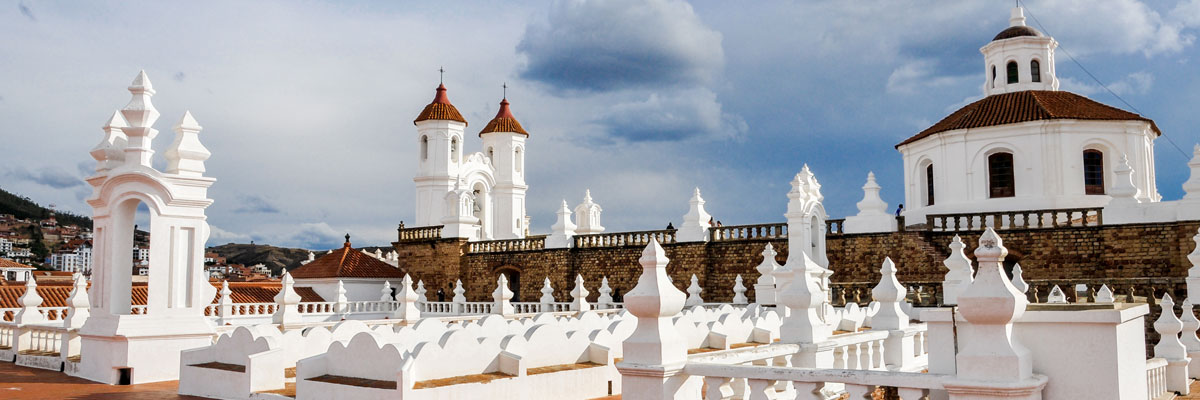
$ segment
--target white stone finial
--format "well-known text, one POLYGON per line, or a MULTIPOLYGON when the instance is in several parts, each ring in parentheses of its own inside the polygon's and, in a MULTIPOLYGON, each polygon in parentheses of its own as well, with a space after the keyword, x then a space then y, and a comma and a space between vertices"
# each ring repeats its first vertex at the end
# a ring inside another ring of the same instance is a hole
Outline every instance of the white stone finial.
POLYGON ((1097 292, 1095 298, 1095 303, 1106 304, 1111 304, 1115 302, 1115 298, 1114 294, 1110 288, 1104 283, 1101 288, 1097 292))
POLYGON ((200 142, 198 133, 203 129, 188 110, 174 128, 176 135, 174 141, 167 150, 164 155, 168 162, 166 172, 170 174, 177 174, 182 176, 201 177, 205 171, 204 162, 211 156, 211 152, 200 142))
POLYGON ((576 225, 572 220, 572 214, 565 199, 561 202, 561 206, 557 213, 557 221, 552 227, 552 233, 545 240, 545 248, 570 248, 573 244, 573 237, 576 233, 576 225))
POLYGON ((689 202, 689 212, 683 216, 683 222, 676 235, 677 242, 699 242, 709 240, 709 230, 710 226, 709 222, 712 217, 704 208, 705 201, 701 196, 700 190, 698 187, 694 189, 693 195, 689 202))
POLYGON ((974 269, 969 258, 965 254, 965 245, 959 236, 955 234, 949 247, 951 251, 949 256, 943 262, 944 266, 949 270, 945 276, 943 282, 943 303, 947 305, 953 305, 957 304, 957 297, 974 281, 974 269))
POLYGON ((417 304, 418 296, 413 287, 413 280, 409 274, 405 274, 396 293, 395 298, 399 303, 393 313, 393 318, 408 321, 414 321, 420 318, 421 312, 417 304))
POLYGON ((285 270, 281 280, 281 290, 274 298, 276 305, 276 310, 272 317, 273 323, 285 326, 293 325, 302 322, 298 307, 301 300, 300 296, 294 289, 294 280, 290 274, 285 270))
POLYGON ((1195 244, 1192 252, 1186 256, 1192 265, 1188 271, 1188 277, 1200 277, 1200 229, 1198 229, 1197 234, 1192 237, 1195 244))
POLYGON ((820 286, 819 279, 809 272, 812 268, 820 268, 807 254, 797 251, 789 254, 798 254, 797 258, 788 257, 793 261, 776 271, 778 283, 781 279, 778 274, 783 273, 790 275, 788 282, 779 284, 781 288, 777 295, 778 303, 788 308, 789 312, 784 316, 780 330, 780 341, 784 343, 817 343, 823 341, 832 333, 830 327, 826 325, 820 315, 826 297, 820 286))
POLYGON ((957 356, 958 378, 968 380, 986 380, 1000 382, 1024 381, 1033 376, 1029 351, 1022 346, 1012 334, 1012 323, 1024 313, 1027 303, 1025 296, 1018 292, 1002 269, 1002 263, 1007 253, 1001 237, 990 226, 980 237, 978 247, 974 253, 978 262, 978 271, 974 280, 958 298, 958 308, 964 318, 975 326, 970 332, 960 332, 963 342, 972 344, 965 346, 957 356))
POLYGON ((606 309, 611 307, 614 301, 611 295, 612 291, 611 287, 609 285, 609 281, 605 275, 602 279, 601 285, 598 290, 599 296, 597 302, 598 308, 606 309))
POLYGON ((456 280, 455 287, 453 290, 454 295, 452 299, 453 302, 458 303, 465 302, 466 300, 464 295, 465 293, 465 289, 463 289, 461 280, 456 280))
MULTIPOLYGON (((554 303, 555 299, 553 296, 553 290, 550 279, 547 276, 544 280, 544 284, 540 291, 541 291, 542 295, 540 299, 540 303, 545 304, 554 303)), ((551 310, 543 310, 543 312, 553 311, 551 310)))
POLYGON ((867 180, 862 188, 864 192, 864 196, 862 200, 856 204, 860 216, 865 215, 871 215, 880 214, 887 215, 887 204, 880 196, 881 188, 876 181, 873 171, 868 174, 867 180))
POLYGON ((685 342, 678 331, 672 327, 671 319, 682 310, 686 296, 667 279, 666 267, 669 261, 657 240, 652 238, 643 252, 639 262, 643 270, 635 286, 625 296, 625 308, 638 319, 636 330, 623 343, 624 363, 636 365, 661 366, 668 368, 680 368, 686 363, 687 353, 685 342))
POLYGON ((418 280, 417 285, 415 292, 418 296, 417 303, 422 306, 428 301, 426 295, 427 291, 423 282, 423 280, 418 280))
POLYGON ((377 259, 382 261, 383 259, 383 254, 381 249, 377 249, 373 252, 372 256, 377 259))
POLYGON ((1126 205, 1140 203, 1141 191, 1134 185, 1133 178, 1134 171, 1129 161, 1127 154, 1122 154, 1121 158, 1117 166, 1114 170, 1115 178, 1113 187, 1110 189, 1109 194, 1112 198, 1108 205, 1126 205))
POLYGON ((37 284, 35 278, 31 277, 26 281, 24 293, 18 299, 18 305, 20 309, 14 317, 14 322, 19 325, 24 324, 44 322, 47 318, 36 309, 43 303, 43 298, 36 292, 37 284))
POLYGON ((1048 294, 1047 301, 1048 304, 1067 304, 1068 302, 1066 296, 1064 292, 1058 285, 1054 285, 1051 289, 1050 293, 1048 294))
POLYGON ((104 139, 90 151, 90 155, 97 161, 96 172, 102 174, 124 163, 124 150, 127 145, 127 138, 121 129, 128 126, 125 122, 119 111, 114 111, 113 115, 102 128, 105 134, 104 139))
POLYGON ((605 228, 601 224, 601 220, 602 208, 592 200, 590 193, 590 189, 585 191, 584 201, 575 208, 576 224, 577 222, 576 234, 592 234, 604 232, 605 228))
POLYGON ((1023 271, 1019 263, 1015 263, 1012 272, 1012 283, 1015 288, 1022 294, 1027 293, 1029 286, 1027 282, 1023 278, 1023 271))
POLYGON ((888 204, 880 197, 881 187, 877 182, 873 172, 868 172, 867 182, 863 185, 863 199, 856 204, 859 211, 856 215, 848 217, 844 222, 843 232, 850 233, 891 232, 897 229, 897 221, 895 217, 888 213, 888 204))
POLYGON ((1200 144, 1195 144, 1193 157, 1188 163, 1190 174, 1189 178, 1182 186, 1185 193, 1183 199, 1186 200, 1200 202, 1200 144))
POLYGON ((1181 341, 1184 345, 1188 353, 1200 352, 1200 337, 1197 336, 1197 330, 1200 330, 1200 319, 1197 318, 1193 310, 1194 306, 1189 299, 1184 299, 1182 306, 1181 320, 1182 328, 1181 341))
POLYGON ((700 306, 704 301, 700 295, 703 289, 699 285, 697 276, 693 274, 690 280, 690 284, 687 289, 688 295, 685 301, 685 306, 690 307, 700 306))
POLYGON ((381 294, 380 301, 393 301, 395 300, 394 296, 392 292, 392 287, 389 281, 385 281, 383 286, 380 291, 381 294))
POLYGON ((348 312, 349 307, 348 303, 349 301, 346 295, 347 292, 341 279, 338 279, 337 282, 335 302, 335 310, 337 314, 342 315, 348 312))
POLYGON ((125 159, 127 164, 140 165, 146 167, 151 167, 151 159, 154 152, 152 148, 152 142, 158 131, 152 127, 160 115, 153 105, 151 99, 155 92, 145 72, 141 71, 128 89, 132 96, 131 101, 120 111, 128 126, 120 128, 124 133, 128 140, 125 159))
POLYGON ((876 330, 899 330, 906 329, 909 325, 910 317, 902 310, 901 303, 905 301, 907 290, 898 280, 896 276, 896 268, 893 261, 888 256, 882 264, 880 281, 871 291, 873 300, 879 304, 879 309, 871 319, 871 329, 876 330))
POLYGON ((1182 359, 1187 357, 1186 348, 1180 340, 1179 335, 1183 328, 1182 322, 1174 313, 1174 302, 1169 294, 1165 293, 1159 303, 1161 310, 1159 318, 1153 324, 1155 331, 1160 334, 1160 340, 1154 347, 1154 356, 1164 358, 1168 360, 1175 360, 1182 359))
POLYGON ((499 274, 497 282, 497 287, 492 294, 494 302, 492 311, 494 314, 507 315, 512 315, 515 311, 511 303, 511 299, 513 298, 513 293, 510 289, 507 277, 503 274, 499 274))
POLYGON ((735 284, 733 288, 734 294, 732 301, 733 304, 739 305, 743 305, 748 304, 748 300, 744 293, 748 290, 743 284, 743 280, 740 274, 735 277, 735 284))
POLYGON ((1012 8, 1011 12, 1010 21, 1010 26, 1024 26, 1027 24, 1025 22, 1026 20, 1023 14, 1023 7, 1016 7, 1012 8))
POLYGON ((586 298, 590 293, 584 286, 584 280, 581 275, 578 274, 574 282, 575 286, 570 293, 572 297, 571 311, 583 312, 591 310, 591 307, 586 298))
POLYGON ((90 314, 90 302, 87 291, 87 281, 82 274, 77 272, 73 274, 73 287, 68 296, 66 304, 69 308, 69 312, 64 319, 64 327, 69 329, 81 327, 90 314))

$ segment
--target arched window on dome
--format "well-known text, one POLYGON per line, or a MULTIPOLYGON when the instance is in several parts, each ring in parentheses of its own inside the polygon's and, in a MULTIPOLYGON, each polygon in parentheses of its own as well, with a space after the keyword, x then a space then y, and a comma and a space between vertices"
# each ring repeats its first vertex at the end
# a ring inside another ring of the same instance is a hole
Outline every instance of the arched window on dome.
POLYGON ((1083 152, 1085 193, 1088 195, 1101 195, 1105 194, 1103 153, 1098 150, 1090 149, 1083 152))
POLYGON ((428 136, 422 136, 421 139, 420 149, 421 151, 421 160, 428 160, 428 136))
POLYGON ((995 88, 995 84, 997 77, 997 69, 995 65, 993 65, 991 71, 991 84, 990 84, 992 88, 995 88))
POLYGON ((988 155, 987 161, 989 184, 989 198, 1015 197, 1015 186, 1013 156, 1011 153, 1003 152, 988 155))
POLYGON ((934 179, 934 167, 932 163, 927 165, 925 169, 925 178, 926 202, 925 206, 931 206, 935 204, 934 179))
POLYGON ((1007 83, 1010 84, 1019 83, 1018 67, 1017 63, 1014 61, 1010 61, 1007 65, 1007 83))
POLYGON ((1031 70, 1032 82, 1041 82, 1040 73, 1040 64, 1038 60, 1031 60, 1030 64, 1031 70))

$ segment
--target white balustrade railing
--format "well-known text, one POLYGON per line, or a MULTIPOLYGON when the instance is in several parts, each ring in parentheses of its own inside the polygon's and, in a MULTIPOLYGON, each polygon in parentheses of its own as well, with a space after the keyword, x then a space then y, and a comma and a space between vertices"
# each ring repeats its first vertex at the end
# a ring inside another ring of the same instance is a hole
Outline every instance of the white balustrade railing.
POLYGON ((515 303, 515 302, 510 304, 512 305, 515 313, 533 313, 540 312, 541 308, 541 303, 515 303))
POLYGON ((466 302, 462 303, 463 309, 463 314, 488 314, 492 313, 492 309, 493 303, 489 302, 466 302))
POLYGON ((878 387, 897 387, 901 400, 916 400, 928 395, 929 391, 943 389, 942 381, 950 375, 925 373, 861 370, 792 368, 750 365, 732 365, 713 363, 689 363, 684 368, 684 374, 703 377, 708 389, 702 396, 707 400, 720 400, 731 399, 733 392, 730 387, 734 379, 745 379, 749 398, 761 399, 776 398, 782 382, 790 382, 796 394, 796 399, 825 399, 824 395, 816 393, 828 383, 843 383, 850 398, 860 399, 878 387))
POLYGON ((390 312, 395 311, 397 302, 391 301, 356 301, 346 303, 348 313, 367 313, 390 312))
POLYGON ((425 302, 423 306, 422 312, 431 313, 444 314, 448 314, 453 312, 453 302, 425 302))
POLYGON ((11 322, 0 322, 0 349, 11 349, 14 343, 14 337, 16 325, 11 322))
POLYGON ((31 325, 23 325, 20 329, 26 331, 29 337, 27 346, 20 349, 21 353, 34 352, 50 354, 59 354, 66 329, 60 326, 44 325, 31 325))
POLYGON ((1146 374, 1148 399, 1157 399, 1167 393, 1167 385, 1166 372, 1168 364, 1167 360, 1162 358, 1153 358, 1146 361, 1146 374))
MULTIPOLYGON (((835 336, 830 340, 834 343, 833 352, 833 363, 832 368, 837 369, 870 370, 881 370, 886 369, 885 362, 883 355, 885 351, 883 342, 890 336, 888 331, 864 331, 856 333, 835 336)), ((917 357, 922 354, 917 346, 913 346, 918 349, 913 356, 917 357)))
POLYGON ((303 302, 298 304, 299 312, 303 314, 330 313, 336 312, 336 302, 303 302))
POLYGON ((274 313, 278 306, 276 303, 235 303, 230 306, 230 311, 228 316, 251 315, 269 315, 274 313))

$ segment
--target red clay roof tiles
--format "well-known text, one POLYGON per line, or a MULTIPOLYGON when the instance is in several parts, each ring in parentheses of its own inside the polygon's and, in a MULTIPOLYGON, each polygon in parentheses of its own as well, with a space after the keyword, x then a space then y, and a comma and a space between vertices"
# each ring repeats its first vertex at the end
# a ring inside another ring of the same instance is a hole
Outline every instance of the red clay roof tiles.
POLYGON ((291 276, 297 279, 312 278, 402 278, 405 274, 402 270, 352 248, 348 241, 344 247, 322 256, 307 264, 290 271, 291 276))
POLYGON ((529 135, 515 118, 511 112, 508 100, 502 99, 499 110, 497 114, 485 127, 479 134, 479 137, 486 133, 499 132, 510 132, 524 134, 527 138, 529 135))
POLYGON ((467 125, 466 121, 459 112, 450 102, 446 93, 446 88, 440 84, 436 91, 435 99, 428 105, 423 110, 414 121, 415 123, 427 120, 448 120, 457 121, 467 125))
POLYGON ((1161 131, 1152 120, 1139 115, 1097 102, 1080 95, 1064 91, 1031 91, 1017 92, 991 95, 961 108, 925 130, 895 146, 899 147, 920 140, 938 133, 954 130, 985 127, 1041 120, 1064 119, 1095 120, 1134 120, 1148 122, 1153 130, 1161 136, 1161 131))

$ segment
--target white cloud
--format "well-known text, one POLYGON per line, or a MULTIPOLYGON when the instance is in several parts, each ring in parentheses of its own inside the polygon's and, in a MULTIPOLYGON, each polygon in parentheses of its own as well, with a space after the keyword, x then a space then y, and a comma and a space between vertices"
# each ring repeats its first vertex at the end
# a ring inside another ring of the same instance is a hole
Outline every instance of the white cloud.
POLYGON ((935 90, 962 84, 977 77, 973 75, 946 75, 937 71, 935 61, 923 59, 907 62, 894 69, 887 81, 886 89, 888 93, 899 94, 913 94, 920 91, 935 90))
POLYGON ((630 141, 675 141, 695 138, 734 139, 745 133, 748 128, 746 123, 741 117, 724 112, 714 93, 706 88, 676 91, 650 92, 644 100, 636 100, 615 104, 596 118, 594 122, 606 127, 610 136, 630 141))
MULTIPOLYGON (((1149 93, 1154 83, 1154 75, 1144 71, 1138 71, 1130 74, 1116 81, 1111 82, 1107 84, 1108 88, 1118 95, 1141 95, 1149 93)), ((1068 77, 1059 78, 1060 82, 1060 89, 1063 90, 1085 95, 1093 95, 1107 92, 1098 84, 1093 84, 1089 82, 1084 82, 1068 77)))
POLYGON ((236 242, 247 242, 252 239, 249 235, 227 231, 216 226, 210 224, 210 233, 209 244, 212 245, 236 242))

